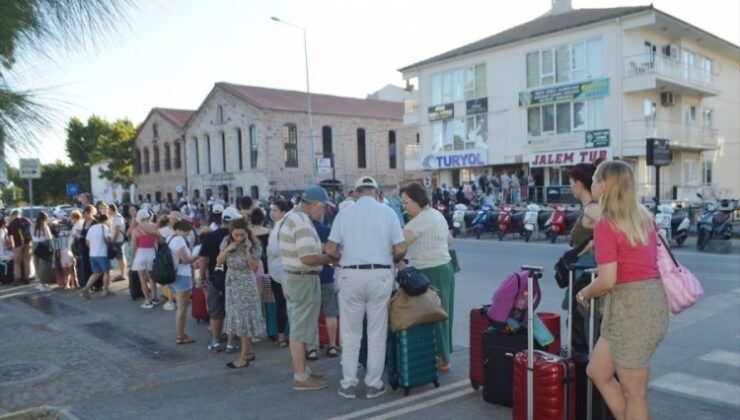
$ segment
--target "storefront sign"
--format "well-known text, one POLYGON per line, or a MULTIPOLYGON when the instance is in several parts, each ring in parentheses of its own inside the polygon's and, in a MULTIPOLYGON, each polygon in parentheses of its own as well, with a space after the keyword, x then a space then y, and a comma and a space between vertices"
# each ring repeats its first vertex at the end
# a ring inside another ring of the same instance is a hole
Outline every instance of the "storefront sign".
POLYGON ((466 101, 466 115, 481 114, 488 112, 487 102, 487 98, 480 98, 466 101))
POLYGON ((603 129, 601 130, 593 130, 585 132, 585 147, 587 148, 608 147, 610 144, 610 129, 603 129))
POLYGON ((672 164, 672 154, 670 148, 670 140, 664 139, 648 138, 646 142, 646 155, 647 165, 652 166, 666 166, 672 164))
POLYGON ((538 153, 532 154, 529 164, 531 168, 538 167, 565 166, 572 166, 581 163, 590 163, 600 158, 610 160, 612 155, 611 148, 607 147, 605 148, 596 148, 568 151, 562 151, 538 153))
POLYGON ((454 104, 444 104, 442 105, 434 106, 428 108, 428 121, 435 121, 449 119, 454 117, 454 104))
POLYGON ((608 96, 609 92, 609 79, 604 78, 582 83, 577 83, 527 91, 519 93, 519 106, 525 107, 542 104, 599 98, 608 96))
POLYGON ((487 151, 478 149, 465 150, 453 152, 438 153, 427 155, 423 160, 422 164, 423 168, 427 170, 471 167, 487 165, 487 151))

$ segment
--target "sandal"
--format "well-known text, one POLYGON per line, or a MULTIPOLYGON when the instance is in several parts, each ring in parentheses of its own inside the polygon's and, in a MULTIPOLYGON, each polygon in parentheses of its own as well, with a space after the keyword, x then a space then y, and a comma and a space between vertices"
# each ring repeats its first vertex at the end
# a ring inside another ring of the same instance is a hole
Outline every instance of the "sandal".
POLYGON ((283 348, 288 347, 289 344, 287 339, 283 339, 278 341, 278 346, 279 348, 283 348))
POLYGON ((196 342, 196 340, 189 337, 190 336, 185 335, 184 336, 176 339, 176 343, 177 345, 181 345, 190 344, 196 342))
POLYGON ((249 366, 250 362, 249 360, 237 359, 245 362, 245 364, 241 365, 237 365, 233 362, 230 362, 226 364, 226 368, 227 367, 231 369, 238 369, 245 368, 249 366))
POLYGON ((307 352, 306 353, 306 359, 310 361, 314 361, 319 359, 318 354, 316 349, 312 349, 307 352))
POLYGON ((248 356, 247 362, 251 362, 255 360, 256 360, 256 354, 255 352, 251 352, 250 354, 249 352, 249 358, 248 356))
POLYGON ((326 355, 329 357, 337 357, 338 355, 338 351, 337 347, 333 346, 329 346, 326 351, 326 355))

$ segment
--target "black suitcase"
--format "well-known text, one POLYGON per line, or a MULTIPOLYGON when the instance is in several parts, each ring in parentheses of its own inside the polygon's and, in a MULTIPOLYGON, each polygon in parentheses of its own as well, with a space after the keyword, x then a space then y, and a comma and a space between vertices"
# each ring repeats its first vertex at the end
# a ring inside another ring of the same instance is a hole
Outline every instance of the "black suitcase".
POLYGON ((394 390, 400 387, 404 388, 404 396, 408 395, 411 387, 415 387, 431 383, 436 387, 439 387, 436 360, 436 350, 434 330, 434 324, 430 323, 416 326, 394 333, 389 330, 387 344, 386 365, 390 387, 394 390))
POLYGON ((0 284, 6 285, 14 283, 14 274, 13 259, 0 262, 0 284))
MULTIPOLYGON (((483 335, 483 362, 484 368, 483 399, 487 402, 509 407, 513 407, 513 367, 514 355, 520 351, 527 349, 528 340, 527 333, 525 329, 513 334, 490 327, 483 335)), ((544 348, 535 342, 534 346, 536 350, 544 350, 544 348)))
POLYGON ((144 296, 141 286, 141 283, 139 277, 138 272, 133 270, 129 270, 128 276, 129 282, 129 290, 132 300, 135 300, 139 298, 143 298, 144 296))

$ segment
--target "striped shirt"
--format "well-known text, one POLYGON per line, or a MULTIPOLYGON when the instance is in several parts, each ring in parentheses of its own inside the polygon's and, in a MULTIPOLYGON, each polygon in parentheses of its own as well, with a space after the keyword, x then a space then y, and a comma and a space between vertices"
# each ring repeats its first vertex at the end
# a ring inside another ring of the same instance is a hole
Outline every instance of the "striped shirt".
POLYGON ((305 265, 301 262, 300 258, 305 256, 322 254, 322 246, 318 235, 308 214, 299 206, 298 206, 285 215, 281 222, 276 228, 279 229, 278 240, 282 256, 283 269, 286 271, 312 271, 318 274, 321 267, 305 265))

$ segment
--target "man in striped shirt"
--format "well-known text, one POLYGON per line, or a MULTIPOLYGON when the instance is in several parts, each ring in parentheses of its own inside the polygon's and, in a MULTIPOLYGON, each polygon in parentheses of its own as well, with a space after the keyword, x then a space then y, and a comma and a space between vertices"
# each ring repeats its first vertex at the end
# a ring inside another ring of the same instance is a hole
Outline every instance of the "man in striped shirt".
POLYGON ((288 316, 290 324, 290 349, 294 372, 294 389, 299 391, 324 389, 328 386, 324 375, 311 372, 306 363, 306 344, 310 345, 317 341, 319 312, 321 302, 319 274, 323 265, 332 263, 330 257, 323 253, 321 242, 312 222, 323 218, 329 198, 325 190, 320 187, 310 187, 304 192, 302 202, 286 215, 278 226, 278 240, 282 255, 284 277, 282 286, 287 303, 288 316))

